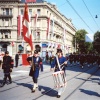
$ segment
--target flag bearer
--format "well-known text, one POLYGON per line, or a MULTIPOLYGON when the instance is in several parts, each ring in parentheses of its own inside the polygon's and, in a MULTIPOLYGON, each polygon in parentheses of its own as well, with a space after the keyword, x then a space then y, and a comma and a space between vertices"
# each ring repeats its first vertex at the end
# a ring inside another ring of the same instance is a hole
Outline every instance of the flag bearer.
POLYGON ((39 55, 37 49, 36 51, 35 49, 34 54, 32 57, 28 57, 27 60, 30 64, 31 66, 30 72, 29 75, 30 76, 32 77, 34 84, 33 89, 32 87, 32 92, 35 92, 36 90, 37 87, 38 89, 38 84, 39 70, 42 63, 41 57, 39 55))

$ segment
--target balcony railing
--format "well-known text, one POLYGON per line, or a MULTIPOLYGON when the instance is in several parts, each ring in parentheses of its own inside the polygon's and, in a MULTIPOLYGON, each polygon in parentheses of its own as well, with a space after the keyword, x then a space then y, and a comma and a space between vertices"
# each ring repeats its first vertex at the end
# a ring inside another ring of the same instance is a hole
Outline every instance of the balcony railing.
POLYGON ((8 15, 4 14, 0 14, 0 18, 5 18, 3 17, 7 18, 11 17, 12 19, 13 15, 12 14, 8 15))

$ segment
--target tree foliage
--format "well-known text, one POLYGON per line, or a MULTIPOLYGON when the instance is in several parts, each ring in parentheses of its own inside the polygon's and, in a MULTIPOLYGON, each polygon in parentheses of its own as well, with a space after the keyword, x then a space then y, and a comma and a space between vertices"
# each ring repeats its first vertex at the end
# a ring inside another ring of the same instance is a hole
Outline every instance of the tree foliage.
POLYGON ((94 48, 99 54, 100 52, 100 32, 98 30, 94 35, 93 49, 94 48))
POLYGON ((73 39, 73 45, 75 48, 75 43, 76 41, 76 45, 77 51, 83 53, 83 52, 87 53, 91 51, 93 48, 93 47, 92 43, 88 42, 85 42, 85 35, 88 34, 84 29, 80 29, 82 30, 78 30, 75 34, 75 37, 73 39))

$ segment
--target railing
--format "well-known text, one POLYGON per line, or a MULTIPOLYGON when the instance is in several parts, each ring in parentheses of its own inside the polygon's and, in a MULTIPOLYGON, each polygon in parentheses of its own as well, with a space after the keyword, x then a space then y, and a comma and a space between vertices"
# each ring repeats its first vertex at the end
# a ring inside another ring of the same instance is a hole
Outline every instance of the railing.
POLYGON ((0 14, 0 18, 4 17, 2 18, 7 17, 5 18, 11 17, 12 19, 13 15, 12 14, 8 15, 4 14, 0 14))

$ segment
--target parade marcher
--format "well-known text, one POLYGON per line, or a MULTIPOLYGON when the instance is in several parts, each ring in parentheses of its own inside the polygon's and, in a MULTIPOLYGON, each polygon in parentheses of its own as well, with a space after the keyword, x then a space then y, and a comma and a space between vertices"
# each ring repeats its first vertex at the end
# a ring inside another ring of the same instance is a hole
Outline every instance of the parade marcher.
POLYGON ((2 60, 2 55, 0 53, 0 67, 1 69, 2 62, 3 58, 2 60))
POLYGON ((34 54, 32 57, 28 57, 27 60, 30 64, 31 66, 30 72, 29 75, 30 76, 33 78, 34 85, 32 89, 32 92, 35 92, 36 88, 38 88, 38 83, 37 85, 38 81, 39 73, 40 65, 42 64, 42 60, 40 56, 39 55, 37 49, 36 51, 35 49, 34 54))
POLYGON ((50 58, 50 64, 51 68, 50 69, 52 72, 54 65, 54 59, 55 57, 53 53, 52 56, 50 58))
POLYGON ((9 80, 9 84, 13 83, 12 82, 11 74, 13 66, 13 61, 12 57, 9 56, 9 52, 7 51, 6 50, 5 55, 3 58, 3 62, 2 67, 4 74, 4 78, 3 82, 1 86, 4 86, 7 81, 7 77, 9 80))
POLYGON ((100 67, 100 55, 98 55, 97 60, 98 67, 100 67))
POLYGON ((80 65, 83 70, 84 66, 85 56, 86 55, 82 54, 80 56, 80 65))
MULTIPOLYGON (((63 56, 62 51, 61 49, 57 49, 57 54, 56 57, 54 58, 54 71, 57 72, 59 71, 62 70, 64 73, 65 76, 67 76, 65 75, 65 66, 67 63, 66 57, 63 56), (59 68, 59 67, 61 67, 59 68), (59 66, 60 65, 60 66, 59 66)), ((57 94, 57 98, 60 98, 61 95, 62 94, 65 87, 60 87, 60 88, 58 88, 58 94, 57 94)))
POLYGON ((73 55, 72 52, 69 56, 70 67, 71 66, 72 68, 73 59, 73 55))
POLYGON ((19 55, 19 51, 15 56, 15 67, 18 67, 19 55))

